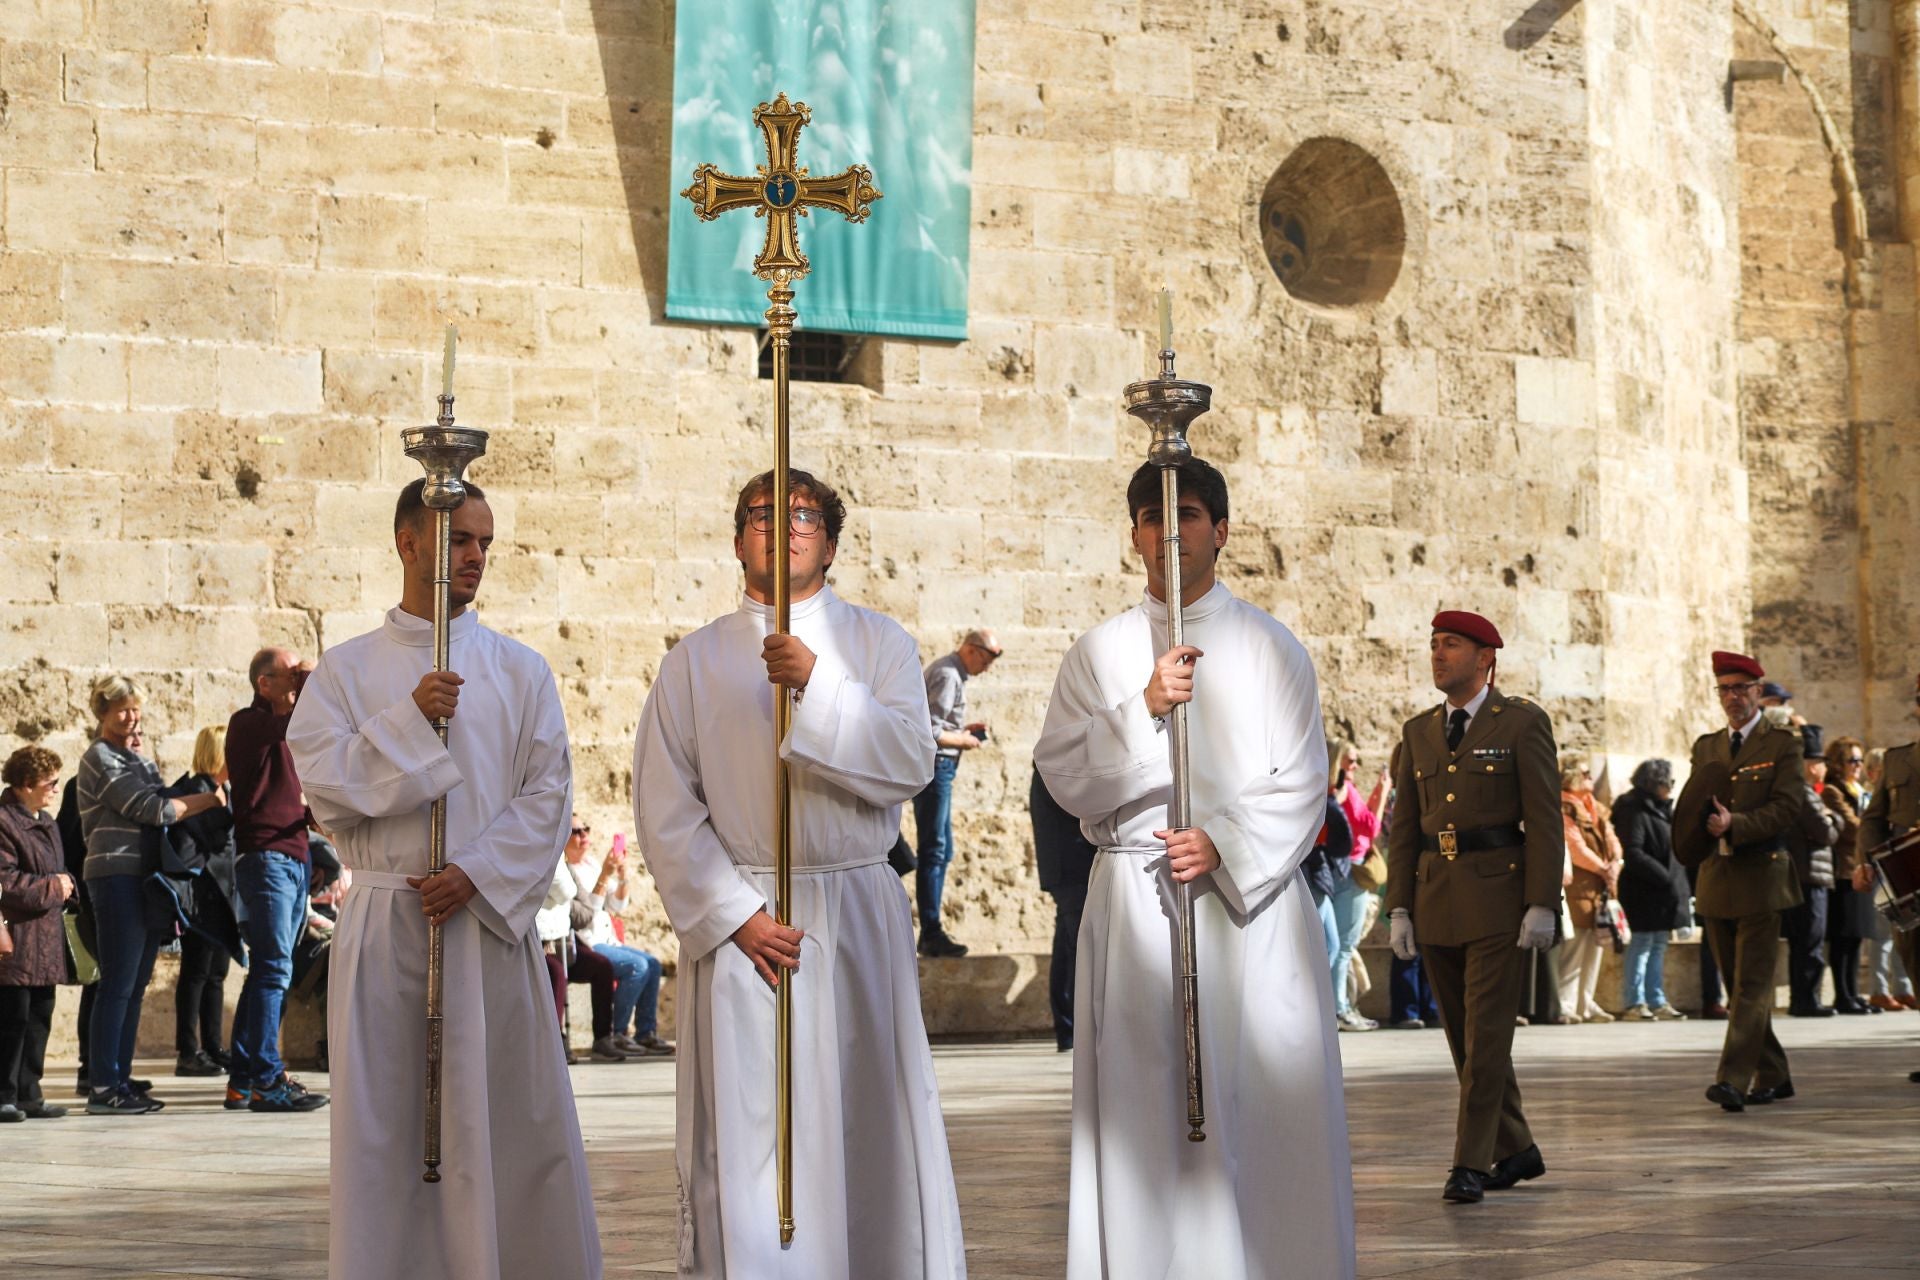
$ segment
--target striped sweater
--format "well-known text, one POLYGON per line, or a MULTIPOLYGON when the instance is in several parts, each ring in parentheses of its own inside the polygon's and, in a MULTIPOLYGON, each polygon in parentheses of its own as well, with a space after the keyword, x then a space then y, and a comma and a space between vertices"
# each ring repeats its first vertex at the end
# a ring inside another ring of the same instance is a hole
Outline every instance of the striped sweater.
POLYGON ((90 881, 116 875, 141 874, 143 829, 165 825, 172 802, 161 793, 162 782, 156 765, 138 754, 96 738, 88 747, 78 765, 76 788, 82 832, 87 852, 82 877, 90 881))

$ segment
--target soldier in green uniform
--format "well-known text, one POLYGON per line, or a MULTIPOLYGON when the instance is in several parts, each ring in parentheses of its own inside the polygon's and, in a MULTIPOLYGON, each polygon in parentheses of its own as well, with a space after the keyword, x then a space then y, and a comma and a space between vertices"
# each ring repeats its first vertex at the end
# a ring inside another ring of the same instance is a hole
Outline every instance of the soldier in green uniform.
MULTIPOLYGON (((1920 826, 1920 742, 1886 750, 1879 784, 1873 791, 1858 834, 1864 873, 1856 879, 1855 888, 1870 889, 1877 875, 1866 853, 1920 826)), ((1920 977, 1920 964, 1916 964, 1915 947, 1920 941, 1920 929, 1894 932, 1899 959, 1911 976, 1920 977)), ((1920 714, 1920 678, 1916 678, 1915 714, 1920 714)), ((1920 1069, 1909 1074, 1911 1082, 1920 1083, 1920 1069)))
POLYGON ((1433 619, 1430 654, 1435 686, 1446 696, 1443 704, 1406 722, 1395 771, 1396 811, 1390 832, 1387 898, 1393 954, 1407 960, 1418 954, 1438 1005, 1460 1083, 1455 1150, 1442 1198, 1457 1203, 1479 1203, 1485 1190, 1502 1190, 1546 1172, 1523 1113, 1510 1052, 1531 958, 1523 951, 1549 948, 1555 935, 1565 854, 1554 737, 1548 714, 1524 699, 1502 695, 1491 683, 1502 638, 1489 620, 1471 613, 1445 610, 1433 619))
MULTIPOLYGON (((1758 696, 1764 669, 1752 657, 1718 650, 1711 656, 1718 697, 1729 727, 1699 737, 1692 748, 1691 765, 1696 777, 1731 774, 1730 798, 1724 805, 1716 795, 1705 812, 1704 828, 1714 847, 1700 862, 1695 897, 1712 951, 1728 985, 1728 1025, 1715 1078, 1705 1096, 1730 1111, 1794 1096, 1786 1054, 1771 1029, 1781 912, 1803 901, 1797 873, 1782 836, 1799 822, 1806 795, 1801 734, 1763 715, 1758 696)), ((1676 829, 1676 846, 1693 837, 1676 829)), ((1691 809, 1684 794, 1675 814, 1691 809)))

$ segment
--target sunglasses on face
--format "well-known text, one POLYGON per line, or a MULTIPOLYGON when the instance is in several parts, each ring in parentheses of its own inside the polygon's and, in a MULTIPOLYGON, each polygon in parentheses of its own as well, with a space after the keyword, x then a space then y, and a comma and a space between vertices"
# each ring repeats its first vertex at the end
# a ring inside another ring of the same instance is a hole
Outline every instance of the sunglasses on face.
POLYGON ((590 834, 591 826, 577 825, 571 828, 571 837, 578 838, 590 834))

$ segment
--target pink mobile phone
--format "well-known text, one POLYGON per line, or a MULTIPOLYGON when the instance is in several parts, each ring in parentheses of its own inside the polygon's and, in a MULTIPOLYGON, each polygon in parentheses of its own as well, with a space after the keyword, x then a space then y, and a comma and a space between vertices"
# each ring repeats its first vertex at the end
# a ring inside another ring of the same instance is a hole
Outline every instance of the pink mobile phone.
POLYGON ((624 832, 613 834, 611 850, 613 854, 624 854, 626 851, 626 840, 624 832))

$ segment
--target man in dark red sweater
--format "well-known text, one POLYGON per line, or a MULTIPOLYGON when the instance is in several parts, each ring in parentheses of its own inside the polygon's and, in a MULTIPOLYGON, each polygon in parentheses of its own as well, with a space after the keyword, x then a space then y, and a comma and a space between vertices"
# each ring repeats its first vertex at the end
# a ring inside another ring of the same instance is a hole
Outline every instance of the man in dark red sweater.
POLYGON ((309 894, 308 811, 285 734, 308 665, 286 648, 265 648, 248 665, 254 701, 230 717, 226 745, 237 853, 236 886, 246 915, 240 926, 251 957, 235 1017, 226 1108, 268 1112, 310 1111, 326 1104, 325 1097, 308 1092, 287 1074, 279 1053, 280 1021, 292 973, 294 949, 306 921, 309 894))

